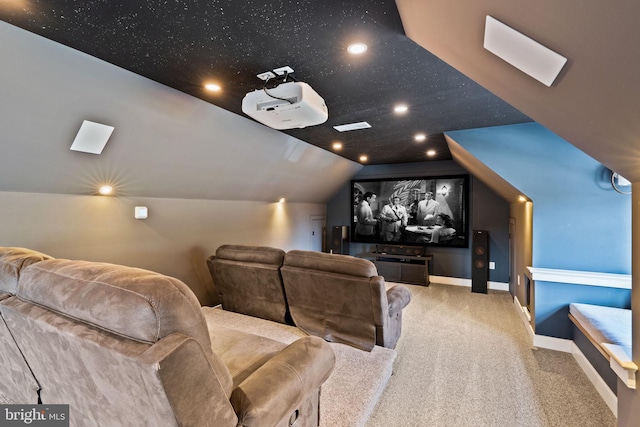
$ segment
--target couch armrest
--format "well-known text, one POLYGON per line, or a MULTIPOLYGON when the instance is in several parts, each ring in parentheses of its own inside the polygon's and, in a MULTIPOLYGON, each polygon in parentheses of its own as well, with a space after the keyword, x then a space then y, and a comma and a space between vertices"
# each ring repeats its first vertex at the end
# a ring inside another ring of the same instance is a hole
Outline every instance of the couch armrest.
MULTIPOLYGON (((208 356, 197 340, 180 333, 173 333, 148 348, 138 359, 141 369, 149 371, 154 376, 159 376, 165 393, 178 425, 191 425, 215 427, 222 426, 237 426, 237 417, 234 409, 229 401, 228 392, 225 388, 225 375, 221 374, 220 369, 226 369, 216 355, 208 356)), ((162 405, 163 399, 155 395, 162 392, 156 390, 152 382, 145 387, 148 391, 147 404, 140 406, 140 413, 135 415, 143 418, 145 411, 160 411, 155 405, 162 405)), ((120 399, 130 399, 131 396, 122 395, 120 399)), ((143 381, 145 375, 141 375, 136 381, 143 381)), ((111 386, 104 389, 111 390, 111 386)))
POLYGON ((321 338, 310 336, 299 339, 288 346, 258 369, 236 387, 231 396, 231 402, 238 417, 238 426, 259 427, 276 425, 280 420, 289 418, 294 411, 314 393, 317 393, 320 387, 330 375, 333 370, 335 362, 335 354, 329 345, 321 338))
POLYGON ((395 285, 388 289, 386 293, 388 302, 389 312, 389 317, 396 313, 400 311, 410 303, 412 295, 410 291, 407 287, 400 285, 395 285))

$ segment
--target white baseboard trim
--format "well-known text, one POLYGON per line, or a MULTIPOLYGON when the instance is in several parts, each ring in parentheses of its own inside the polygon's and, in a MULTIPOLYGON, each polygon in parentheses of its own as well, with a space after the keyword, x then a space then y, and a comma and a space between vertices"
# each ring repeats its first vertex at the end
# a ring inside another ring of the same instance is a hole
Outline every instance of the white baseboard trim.
POLYGON ((617 419, 617 397, 613 391, 608 387, 606 383, 572 340, 572 345, 571 352, 574 358, 583 371, 594 386, 600 395, 614 415, 617 419))
POLYGON ((520 317, 524 324, 528 334, 532 342, 534 341, 535 334, 532 327, 531 328, 530 319, 527 315, 528 310, 520 304, 519 300, 514 295, 514 304, 520 317))
POLYGON ((533 345, 537 347, 559 351, 571 354, 572 350, 573 340, 559 338, 540 335, 534 335, 533 345))
POLYGON ((572 347, 575 346, 572 340, 541 335, 536 335, 530 323, 530 320, 527 316, 526 307, 522 306, 515 295, 514 297, 514 304, 522 320, 525 325, 531 339, 534 347, 544 348, 567 353, 572 353, 572 347))
MULTIPOLYGON (((471 287, 472 283, 471 279, 467 279, 451 277, 429 275, 430 281, 436 283, 450 285, 467 287, 471 287)), ((498 282, 488 281, 488 288, 494 290, 509 291, 509 284, 502 282, 498 282)))
POLYGON ((505 291, 509 292, 509 283, 489 281, 488 287, 491 289, 496 290, 505 291))
POLYGON ((465 279, 443 276, 439 276, 429 275, 430 281, 431 282, 442 284, 460 286, 471 287, 471 279, 465 279))

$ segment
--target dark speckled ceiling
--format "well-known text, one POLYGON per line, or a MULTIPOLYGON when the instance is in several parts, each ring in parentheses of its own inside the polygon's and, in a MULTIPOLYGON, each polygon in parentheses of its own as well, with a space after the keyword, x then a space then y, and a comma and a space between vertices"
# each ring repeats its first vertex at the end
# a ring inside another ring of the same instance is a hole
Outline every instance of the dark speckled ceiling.
POLYGON ((397 163, 426 160, 426 149, 436 149, 435 160, 452 159, 442 133, 446 131, 526 122, 530 119, 440 60, 406 37, 394 1, 232 1, 168 1, 105 0, 83 1, 53 0, 8 0, 0 3, 0 19, 204 100, 243 116, 240 103, 247 92, 262 87, 257 74, 283 65, 295 69, 294 77, 309 84, 324 98, 329 110, 329 120, 321 125, 283 132, 330 151, 333 141, 341 141, 344 147, 338 154, 357 162, 361 153, 369 156, 368 164, 397 163), (366 120, 373 128, 341 133, 332 126, 366 120), (363 56, 351 56, 346 51, 347 44, 356 41, 365 42, 369 48, 363 56), (202 89, 206 81, 218 81, 224 89, 216 95, 202 89), (400 117, 391 111, 396 103, 407 103, 410 111, 400 117), (412 139, 415 133, 427 133, 427 141, 418 143, 412 139))

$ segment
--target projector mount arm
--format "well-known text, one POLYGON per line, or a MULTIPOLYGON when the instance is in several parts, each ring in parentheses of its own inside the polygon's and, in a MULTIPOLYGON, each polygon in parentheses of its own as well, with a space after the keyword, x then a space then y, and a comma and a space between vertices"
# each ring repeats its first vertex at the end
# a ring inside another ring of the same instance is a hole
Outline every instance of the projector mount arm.
POLYGON ((264 81, 263 90, 268 96, 272 98, 281 100, 286 101, 292 104, 293 102, 288 99, 278 97, 273 95, 268 92, 267 84, 271 79, 275 79, 276 81, 281 80, 278 85, 287 81, 287 77, 294 81, 298 81, 291 75, 294 71, 290 66, 286 66, 258 74, 257 77, 264 81))

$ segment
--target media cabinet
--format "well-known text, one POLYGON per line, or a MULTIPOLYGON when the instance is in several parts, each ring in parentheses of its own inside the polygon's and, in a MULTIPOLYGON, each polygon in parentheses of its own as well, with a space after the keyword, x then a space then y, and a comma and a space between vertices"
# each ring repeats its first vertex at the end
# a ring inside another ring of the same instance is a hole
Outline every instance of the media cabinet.
POLYGON ((377 245, 375 251, 368 254, 376 266, 379 275, 383 276, 386 281, 414 284, 428 286, 430 282, 429 277, 429 263, 432 259, 432 255, 426 255, 423 247, 415 246, 385 245, 377 245))

